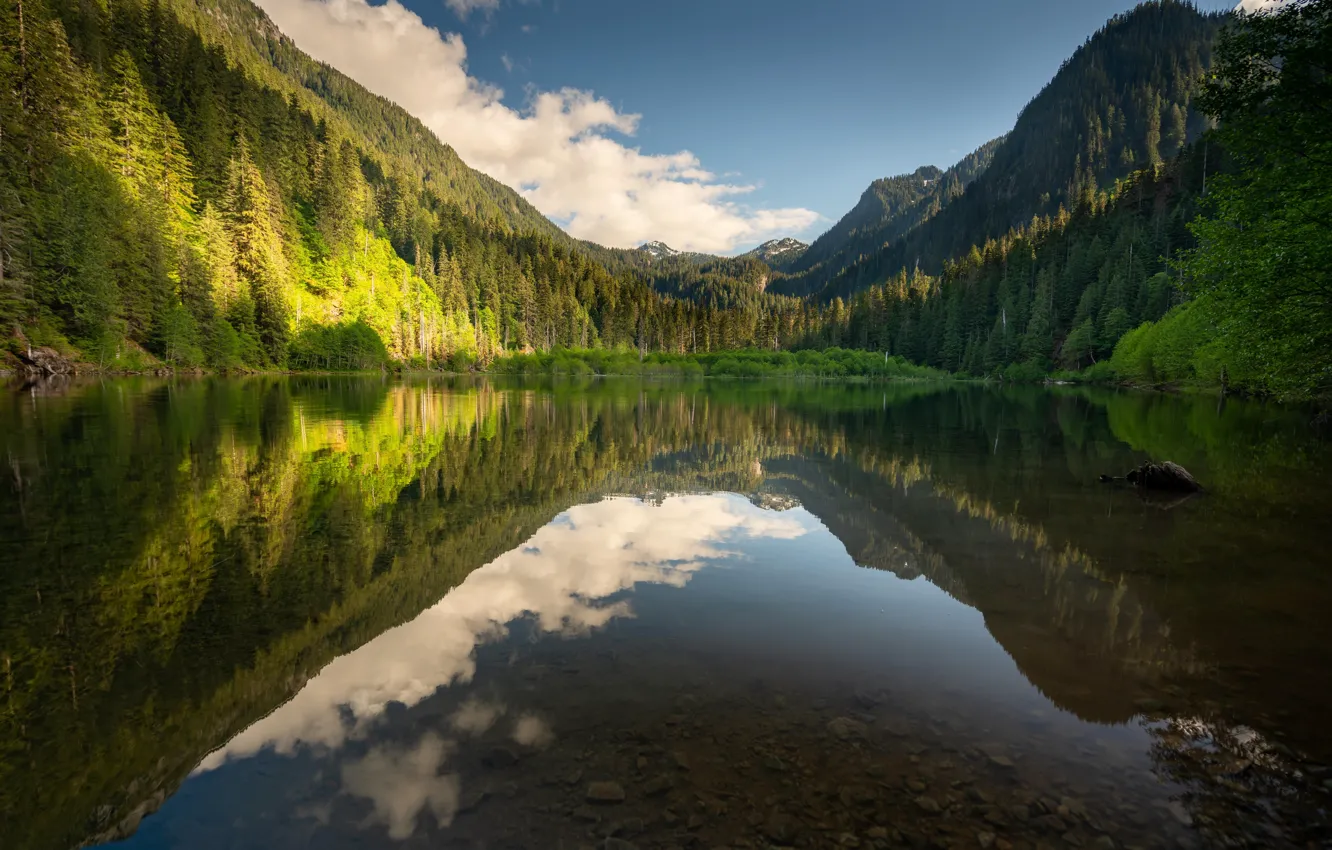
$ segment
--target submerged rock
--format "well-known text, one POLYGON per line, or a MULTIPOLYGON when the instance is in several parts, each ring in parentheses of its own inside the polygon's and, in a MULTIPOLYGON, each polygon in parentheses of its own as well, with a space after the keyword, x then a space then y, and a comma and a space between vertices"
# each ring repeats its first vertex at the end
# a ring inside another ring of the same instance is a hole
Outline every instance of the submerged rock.
POLYGON ((617 782, 609 781, 590 782, 586 794, 586 799, 591 802, 604 803, 618 803, 624 801, 626 797, 625 789, 617 782))
POLYGON ((838 717, 828 723, 827 728, 830 733, 839 740, 846 740, 865 737, 868 730, 866 724, 858 720, 848 717, 838 717))
POLYGON ((1105 483, 1123 481, 1132 484, 1139 489, 1159 492, 1192 493, 1200 492, 1203 488, 1185 468, 1173 462, 1167 461, 1160 464, 1148 462, 1131 471, 1121 478, 1102 475, 1100 480, 1105 483))
POLYGON ((937 801, 930 797, 922 796, 915 799, 915 804, 923 811, 929 814, 939 814, 941 811, 941 807, 937 801))

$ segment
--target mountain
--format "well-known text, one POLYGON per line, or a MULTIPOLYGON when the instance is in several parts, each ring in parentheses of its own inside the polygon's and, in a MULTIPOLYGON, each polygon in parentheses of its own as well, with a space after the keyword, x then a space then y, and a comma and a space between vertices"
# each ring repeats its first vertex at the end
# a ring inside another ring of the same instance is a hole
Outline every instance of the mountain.
POLYGON ((650 241, 639 246, 638 250, 646 254, 652 259, 657 260, 672 257, 679 256, 681 252, 671 248, 663 242, 655 241, 650 241))
POLYGON ((819 335, 807 342, 813 347, 841 345, 878 350, 922 364, 979 375, 1002 373, 1015 380, 1038 380, 1054 368, 1080 370, 1109 360, 1123 336, 1142 323, 1161 320, 1182 299, 1171 276, 1171 263, 1197 244, 1187 226, 1197 213, 1206 168, 1217 169, 1217 153, 1194 144, 1157 173, 1143 170, 1124 183, 1113 200, 1050 219, 1041 219, 950 262, 941 276, 902 270, 889 282, 874 285, 826 308, 819 335))
POLYGON ((963 192, 988 166, 1002 138, 986 144, 946 171, 933 166, 924 166, 910 174, 876 180, 867 189, 856 206, 819 238, 792 265, 791 272, 800 276, 804 288, 811 288, 830 279, 864 255, 873 252, 926 221, 963 192))
MULTIPOLYGON (((649 261, 654 261, 678 259, 690 262, 704 262, 719 259, 716 255, 694 252, 676 250, 663 242, 652 240, 644 243, 634 250, 640 255, 645 255, 649 261)), ((618 253, 622 253, 613 249, 602 249, 618 253)))
MULTIPOLYGON (((1214 39, 1227 16, 1201 13, 1192 5, 1174 0, 1153 0, 1113 19, 1075 51, 1050 82, 1021 112, 1012 131, 993 146, 988 165, 960 194, 923 221, 829 276, 810 264, 837 253, 815 243, 802 261, 806 271, 773 283, 773 291, 828 299, 849 294, 917 266, 930 273, 939 273, 947 261, 1031 221, 1034 216, 1051 216, 1084 203, 1139 168, 1153 167, 1176 156, 1188 142, 1197 139, 1208 123, 1192 102, 1193 93, 1210 64, 1214 39)), ((873 202, 861 211, 872 219, 873 202)), ((900 182, 891 187, 912 196, 900 182)))
POLYGON ((810 245, 790 237, 770 240, 741 255, 743 257, 753 257, 765 263, 774 268, 783 268, 797 262, 810 245))
MULTIPOLYGON (((705 327, 731 320, 664 297, 638 276, 627 254, 573 240, 507 187, 475 171, 406 111, 303 53, 249 0, 26 0, 0 5, 0 367, 29 366, 72 360, 118 370, 177 368, 375 368, 392 361, 465 367, 508 351, 569 346, 679 347, 685 339, 749 341, 705 327)), ((756 316, 731 327, 758 327, 756 316)))
MULTIPOLYGON (((377 152, 395 161, 393 165, 421 178, 426 188, 445 202, 458 204, 471 216, 519 230, 541 233, 571 246, 575 241, 509 187, 467 166, 456 153, 415 117, 385 98, 375 95, 331 66, 315 60, 298 49, 290 37, 282 33, 265 13, 248 0, 160 0, 163 11, 173 12, 188 30, 198 35, 206 46, 217 48, 255 79, 291 98, 316 117, 355 139, 360 147, 377 152)), ((62 12, 63 21, 76 21, 88 44, 75 33, 70 36, 78 53, 95 61, 112 49, 110 40, 85 17, 62 12)), ((132 19, 152 16, 156 4, 110 0, 109 8, 123 7, 132 19)), ((184 93, 189 81, 169 78, 173 69, 163 64, 161 81, 184 93)), ((51 4, 57 8, 77 4, 51 4)))

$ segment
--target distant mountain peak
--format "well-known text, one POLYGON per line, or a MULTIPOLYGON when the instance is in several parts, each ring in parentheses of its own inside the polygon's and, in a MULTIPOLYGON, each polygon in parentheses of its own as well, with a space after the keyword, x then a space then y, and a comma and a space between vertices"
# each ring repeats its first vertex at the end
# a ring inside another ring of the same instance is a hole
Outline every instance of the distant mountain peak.
POLYGON ((745 257, 754 257, 770 265, 783 264, 793 261, 809 247, 807 244, 791 237, 783 237, 765 242, 743 255, 745 257))
POLYGON ((774 256, 794 250, 802 250, 808 247, 807 244, 791 237, 770 240, 757 247, 752 253, 760 253, 774 256))
POLYGON ((668 257, 679 256, 682 252, 674 249, 662 242, 653 240, 646 242, 639 246, 638 250, 648 254, 655 259, 662 259, 668 257))

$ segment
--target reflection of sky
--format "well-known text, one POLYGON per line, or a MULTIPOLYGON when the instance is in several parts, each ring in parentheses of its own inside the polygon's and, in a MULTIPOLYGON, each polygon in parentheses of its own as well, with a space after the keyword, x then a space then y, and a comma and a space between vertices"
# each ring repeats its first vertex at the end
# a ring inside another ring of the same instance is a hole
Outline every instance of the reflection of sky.
MULTIPOLYGON (((451 824, 463 800, 476 793, 475 756, 499 745, 540 749, 556 742, 562 715, 545 716, 522 704, 521 692, 499 695, 483 686, 444 695, 439 714, 426 700, 450 684, 474 681, 479 647, 525 636, 513 623, 520 619, 538 633, 562 637, 587 635, 617 618, 636 618, 619 629, 621 635, 667 637, 671 656, 701 658, 727 681, 810 682, 814 692, 835 693, 853 683, 871 693, 890 693, 897 708, 956 728, 993 727, 997 708, 1006 717, 1040 715, 1064 749, 1092 734, 1136 755, 1147 749, 1141 728, 1096 729, 1051 708, 987 631, 982 613, 961 604, 923 579, 905 581, 882 571, 857 568, 838 538, 807 510, 767 511, 736 495, 673 496, 656 505, 633 499, 613 499, 569 509, 517 548, 476 570, 433 607, 324 667, 294 698, 205 758, 175 798, 134 837, 139 846, 176 846, 168 836, 199 836, 197 824, 239 818, 219 827, 224 835, 255 830, 268 841, 270 827, 382 825, 390 839, 407 839, 427 810, 441 827, 451 824), (403 707, 417 708, 430 727, 406 721, 403 707), (698 572, 705 566, 724 563, 727 569, 698 572)), ((610 679, 598 685, 612 690, 628 683, 610 679)))
MULTIPOLYGON (((538 532, 527 543, 474 571, 442 600, 406 624, 390 630, 327 666, 293 698, 204 759, 196 775, 268 751, 291 756, 301 751, 326 752, 367 737, 370 725, 394 702, 413 707, 448 683, 469 681, 475 672, 475 648, 507 635, 507 625, 519 617, 532 617, 542 631, 563 636, 583 635, 615 618, 633 616, 629 600, 607 600, 641 582, 682 588, 700 567, 737 554, 730 545, 747 539, 792 540, 806 532, 795 516, 762 511, 737 496, 675 496, 656 506, 633 499, 611 499, 570 509, 538 532)), ((388 826, 391 837, 409 836, 417 814, 428 807, 440 823, 448 823, 457 809, 459 782, 455 775, 440 775, 455 744, 430 732, 411 745, 373 745, 362 758, 342 765, 342 791, 372 801, 378 820, 388 826)), ((470 697, 449 720, 458 735, 480 735, 505 718, 511 739, 524 746, 544 747, 554 736, 543 718, 518 712, 506 717, 505 705, 470 697)))
POLYGON ((444 684, 470 680, 474 670, 473 651, 478 644, 504 636, 508 622, 524 615, 534 616, 544 631, 566 635, 580 634, 632 613, 628 601, 598 602, 643 581, 680 587, 707 561, 731 554, 726 542, 733 537, 791 539, 805 532, 792 518, 761 511, 739 498, 709 495, 673 497, 657 507, 634 499, 612 499, 573 508, 536 533, 530 541, 470 574, 460 586, 412 621, 388 631, 353 652, 332 661, 290 701, 206 758, 198 770, 206 770, 270 747, 287 754, 299 745, 337 747, 348 736, 355 736, 392 701, 414 706, 444 684))

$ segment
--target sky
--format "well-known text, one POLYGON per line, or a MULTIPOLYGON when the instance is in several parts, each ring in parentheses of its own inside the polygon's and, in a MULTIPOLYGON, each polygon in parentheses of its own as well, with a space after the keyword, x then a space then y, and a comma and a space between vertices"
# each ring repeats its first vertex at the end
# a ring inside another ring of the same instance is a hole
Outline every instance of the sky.
MULTIPOLYGON (((1087 37, 1134 0, 670 0, 256 0, 300 48, 415 114, 470 165, 510 185, 572 235, 618 248, 658 239, 677 249, 733 255, 771 238, 793 236, 809 242, 853 206, 871 181, 929 164, 945 167, 1011 128, 1018 113, 1087 37)), ((1197 0, 1203 11, 1230 9, 1235 0, 1197 0)))

